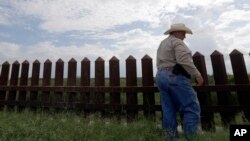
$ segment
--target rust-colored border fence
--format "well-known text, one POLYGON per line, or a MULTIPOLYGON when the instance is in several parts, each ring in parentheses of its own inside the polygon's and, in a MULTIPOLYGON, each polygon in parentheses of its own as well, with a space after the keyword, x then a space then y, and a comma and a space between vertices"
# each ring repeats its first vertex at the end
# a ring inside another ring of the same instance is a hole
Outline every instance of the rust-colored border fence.
MULTIPOLYGON (((124 87, 120 83, 120 66, 119 61, 116 57, 112 57, 109 61, 109 87, 105 83, 105 61, 99 57, 95 62, 95 72, 94 86, 91 85, 90 70, 90 59, 84 58, 81 62, 81 71, 80 82, 78 85, 76 72, 77 68, 77 61, 72 58, 68 63, 67 79, 63 79, 64 69, 64 62, 60 58, 55 65, 55 77, 52 82, 51 74, 52 68, 52 63, 49 59, 45 61, 43 67, 43 77, 40 81, 40 62, 36 59, 32 65, 31 78, 28 78, 30 63, 26 60, 20 65, 17 60, 11 66, 7 61, 2 64, 0 79, 0 110, 14 111, 12 110, 22 111, 25 107, 33 111, 39 110, 43 110, 47 111, 52 109, 56 111, 69 110, 77 110, 86 114, 93 112, 98 112, 102 115, 111 115, 116 116, 125 115, 129 121, 137 118, 140 111, 142 111, 146 117, 155 118, 157 111, 161 111, 161 107, 155 96, 158 90, 154 83, 153 68, 152 58, 146 54, 141 60, 142 74, 142 85, 138 86, 138 82, 136 60, 133 56, 129 56, 126 60, 126 74, 124 87), (139 103, 138 94, 142 95, 142 103, 139 103), (126 99, 122 102, 121 98, 126 99), (19 78, 19 70, 21 75, 19 78)), ((208 76, 204 56, 197 51, 193 57, 195 64, 203 76, 205 80, 204 86, 198 87, 194 86, 198 96, 201 106, 201 122, 203 130, 215 130, 214 119, 214 113, 220 113, 222 122, 225 125, 235 121, 235 116, 237 112, 244 112, 244 118, 250 121, 250 89, 249 80, 244 59, 243 54, 234 49, 230 56, 235 84, 228 84, 228 79, 223 55, 219 52, 215 51, 211 54, 211 58, 213 73, 215 84, 212 85, 208 83, 208 76), (216 92, 218 102, 216 105, 212 104, 211 97, 211 92, 216 92), (237 93, 238 103, 231 103, 232 93, 237 93)))

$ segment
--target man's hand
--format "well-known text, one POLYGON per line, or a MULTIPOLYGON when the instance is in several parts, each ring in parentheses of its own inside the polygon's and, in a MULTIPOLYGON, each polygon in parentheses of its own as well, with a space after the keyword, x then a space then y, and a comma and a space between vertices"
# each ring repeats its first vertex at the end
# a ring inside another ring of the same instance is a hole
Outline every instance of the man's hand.
POLYGON ((200 74, 195 76, 196 82, 197 83, 196 86, 202 86, 204 81, 202 76, 200 74))

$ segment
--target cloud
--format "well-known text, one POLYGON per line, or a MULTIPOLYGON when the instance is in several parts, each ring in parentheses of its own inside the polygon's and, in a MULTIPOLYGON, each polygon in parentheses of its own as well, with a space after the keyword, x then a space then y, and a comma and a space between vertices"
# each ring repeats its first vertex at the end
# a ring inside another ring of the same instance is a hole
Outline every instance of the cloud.
POLYGON ((201 2, 197 0, 189 1, 171 1, 157 0, 159 1, 151 0, 139 0, 135 1, 131 0, 115 0, 117 1, 109 0, 104 1, 100 0, 89 0, 85 1, 73 0, 69 1, 61 0, 55 0, 51 1, 45 0, 30 0, 28 1, 11 1, 10 4, 19 15, 30 16, 41 20, 39 27, 44 30, 51 32, 83 31, 104 31, 116 27, 116 26, 130 24, 134 22, 140 21, 149 23, 149 26, 153 28, 161 26, 162 22, 164 23, 169 20, 171 20, 171 14, 177 13, 181 9, 186 9, 191 7, 191 9, 201 8, 205 8, 211 5, 215 7, 220 6, 225 3, 231 2, 230 0, 210 1, 203 1, 201 2))
POLYGON ((2 25, 6 25, 10 24, 9 17, 9 13, 10 13, 8 9, 2 6, 1 5, 0 3, 0 27, 2 25))
POLYGON ((131 0, 104 0, 106 1, 98 0, 87 0, 83 1, 75 0, 68 1, 64 0, 55 0, 51 1, 45 0, 30 0, 26 1, 15 1, 5 2, 8 7, 11 7, 17 15, 22 16, 32 16, 42 20, 40 26, 42 29, 52 32, 61 32, 73 30, 102 30, 109 29, 118 25, 129 24, 136 21, 141 21, 148 22, 153 27, 162 23, 162 19, 169 18, 169 14, 178 13, 184 11, 179 11, 186 9, 186 11, 201 9, 203 9, 209 13, 209 9, 213 8, 215 9, 219 7, 225 6, 225 4, 230 4, 234 1, 230 0, 226 0, 204 1, 194 0, 190 1, 174 0, 167 1, 161 0, 153 1, 155 0, 139 0, 135 1, 131 0))
POLYGON ((226 11, 221 14, 218 19, 217 23, 220 23, 215 27, 218 29, 229 29, 229 31, 234 29, 234 27, 236 27, 240 25, 242 24, 240 23, 245 23, 250 21, 250 19, 247 18, 245 18, 250 16, 250 11, 248 10, 234 9, 229 10, 231 11, 226 11))
POLYGON ((156 2, 151 0, 145 1, 140 0, 136 2, 132 1, 123 1, 125 0, 113 1, 109 0, 104 2, 99 0, 79 1, 78 0, 64 1, 60 0, 48 1, 43 0, 41 1, 32 0, 34 1, 15 1, 10 4, 15 8, 15 10, 24 15, 28 16, 32 16, 39 19, 42 21, 40 25, 41 28, 49 32, 63 32, 75 30, 78 31, 93 31, 104 30, 112 28, 116 26, 125 24, 129 24, 136 21, 143 21, 153 23, 159 23, 159 19, 157 17, 160 11, 163 7, 163 1, 156 2))
MULTIPOLYGON (((25 46, 20 43, 9 42, 1 40, 0 46, 1 52, 12 53, 12 58, 23 59, 28 56, 35 60, 38 56, 41 60, 49 58, 55 60, 61 58, 67 62, 72 56, 79 60, 85 57, 89 57, 93 60, 100 56, 107 60, 116 55, 118 58, 123 60, 132 55, 139 59, 148 53, 155 61, 156 50, 161 40, 165 38, 162 34, 172 23, 183 22, 195 32, 192 36, 187 35, 186 42, 190 47, 193 52, 198 51, 208 57, 215 49, 221 52, 228 54, 234 49, 249 53, 249 38, 250 26, 248 17, 250 16, 248 1, 218 0, 211 1, 207 0, 202 1, 198 0, 182 1, 184 0, 136 0, 138 1, 130 0, 86 0, 82 1, 76 0, 28 0, 26 1, 9 1, 0 6, 0 25, 15 25, 36 20, 34 23, 27 23, 23 25, 36 24, 29 28, 33 30, 42 29, 41 35, 43 39, 25 46), (61 41, 62 36, 67 38, 59 44, 53 40, 61 41), (135 23, 143 23, 143 26, 139 25, 135 25, 135 23), (122 27, 130 27, 122 30, 121 31, 122 27), (7 50, 6 46, 12 48, 7 50), (73 42, 81 42, 76 44, 73 42)), ((9 60, 8 56, 1 55, 0 60, 9 60)), ((11 34, 4 33, 0 33, 2 37, 7 35, 11 37, 11 34)))
MULTIPOLYGON (((2 64, 5 61, 9 61, 10 64, 16 60, 21 61, 27 60, 31 63, 37 59, 42 63, 47 59, 51 60, 53 64, 60 58, 67 63, 72 57, 76 59, 79 65, 82 59, 85 57, 89 58, 94 67, 94 62, 98 57, 102 57, 106 62, 106 69, 108 69, 108 62, 112 56, 116 56, 120 60, 121 68, 123 68, 121 71, 123 77, 125 74, 124 70, 125 65, 125 61, 130 55, 134 56, 137 60, 138 64, 138 70, 140 67, 140 61, 143 56, 147 54, 155 61, 156 50, 160 41, 163 38, 160 36, 154 36, 149 33, 144 31, 140 29, 134 29, 136 30, 126 31, 119 35, 122 39, 116 42, 108 47, 104 45, 100 42, 95 44, 69 45, 67 46, 61 45, 57 45, 49 41, 36 43, 29 46, 24 46, 16 44, 10 43, 0 43, 0 59, 2 64), (145 47, 145 43, 147 44, 145 47)), ((116 34, 114 35, 110 35, 113 39, 116 34)), ((107 77, 109 72, 106 72, 107 77)), ((137 75, 141 75, 140 73, 137 75)))
POLYGON ((135 29, 124 33, 121 39, 123 40, 120 40, 115 44, 112 46, 119 50, 120 54, 125 54, 136 55, 136 57, 140 57, 139 54, 142 55, 148 54, 151 56, 155 56, 156 52, 156 50, 161 40, 162 38, 163 40, 163 36, 155 36, 151 34, 140 29, 135 29))
MULTIPOLYGON (((147 32, 143 31, 140 29, 137 29, 129 31, 123 33, 118 36, 121 39, 113 44, 109 47, 105 46, 100 42, 93 44, 71 45, 66 46, 62 45, 57 45, 49 41, 41 42, 27 46, 23 46, 18 44, 4 42, 0 42, 1 60, 7 60, 11 57, 9 55, 10 53, 12 58, 24 60, 28 55, 30 59, 49 59, 56 60, 60 58, 68 60, 73 57, 80 59, 84 57, 89 57, 93 58, 102 57, 105 59, 110 59, 113 55, 118 57, 122 55, 126 52, 133 54, 135 50, 140 53, 147 53, 151 54, 153 50, 155 50, 161 40, 161 36, 154 36, 147 32), (145 47, 145 42, 147 44, 145 47)), ((111 38, 117 38, 116 35, 111 33, 111 38)), ((125 53, 127 56, 131 54, 125 53)))
POLYGON ((4 61, 3 60, 7 61, 5 60, 10 59, 12 60, 18 57, 20 55, 18 54, 21 49, 21 47, 19 45, 12 43, 1 42, 0 45, 0 60, 4 61))
MULTIPOLYGON (((77 74, 80 75, 80 63, 85 57, 89 58, 92 64, 91 66, 93 71, 94 64, 93 64, 95 60, 99 57, 101 57, 106 61, 108 61, 114 54, 115 53, 111 50, 104 48, 100 45, 96 44, 97 45, 89 45, 87 44, 79 46, 57 46, 50 42, 42 42, 35 44, 31 46, 21 46, 17 44, 7 43, 2 43, 4 42, 0 43, 0 58, 1 64, 7 61, 11 64, 17 60, 21 64, 24 60, 28 60, 32 64, 36 59, 39 60, 42 65, 41 70, 43 69, 43 64, 48 58, 52 63, 52 77, 54 77, 55 68, 55 64, 58 59, 61 58, 65 63, 65 77, 67 74, 67 64, 70 59, 73 58, 77 61, 78 69, 77 74)), ((91 75, 93 78, 93 73, 91 75)))
POLYGON ((121 32, 112 32, 114 31, 108 32, 90 32, 79 34, 73 34, 69 36, 72 38, 78 39, 82 39, 82 40, 87 38, 92 40, 97 41, 102 43, 102 40, 106 40, 104 42, 110 41, 111 43, 107 46, 103 45, 103 47, 108 48, 110 48, 118 57, 121 55, 135 55, 136 57, 140 57, 143 55, 148 54, 154 56, 155 56, 156 50, 160 42, 164 37, 164 35, 156 35, 153 33, 149 31, 145 31, 139 28, 138 28, 130 30, 121 32))

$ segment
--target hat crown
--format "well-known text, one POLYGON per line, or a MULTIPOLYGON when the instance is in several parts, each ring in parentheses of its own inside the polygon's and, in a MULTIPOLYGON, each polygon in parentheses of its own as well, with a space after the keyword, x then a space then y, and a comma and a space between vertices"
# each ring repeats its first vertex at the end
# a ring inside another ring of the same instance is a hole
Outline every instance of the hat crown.
POLYGON ((189 28, 184 25, 186 24, 180 23, 174 23, 176 24, 172 24, 169 30, 167 30, 164 34, 166 35, 172 32, 177 31, 184 31, 189 34, 192 34, 191 28, 190 30, 189 28))
POLYGON ((181 27, 185 27, 185 24, 181 23, 175 23, 177 24, 173 24, 172 23, 171 28, 181 27))

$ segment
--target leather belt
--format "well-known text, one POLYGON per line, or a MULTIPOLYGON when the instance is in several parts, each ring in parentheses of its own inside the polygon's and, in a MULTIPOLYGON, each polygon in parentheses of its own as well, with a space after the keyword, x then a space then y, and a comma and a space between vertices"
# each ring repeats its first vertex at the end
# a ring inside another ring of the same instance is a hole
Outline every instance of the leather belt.
POLYGON ((157 69, 159 70, 163 70, 172 71, 173 69, 173 67, 164 67, 162 68, 157 69))

